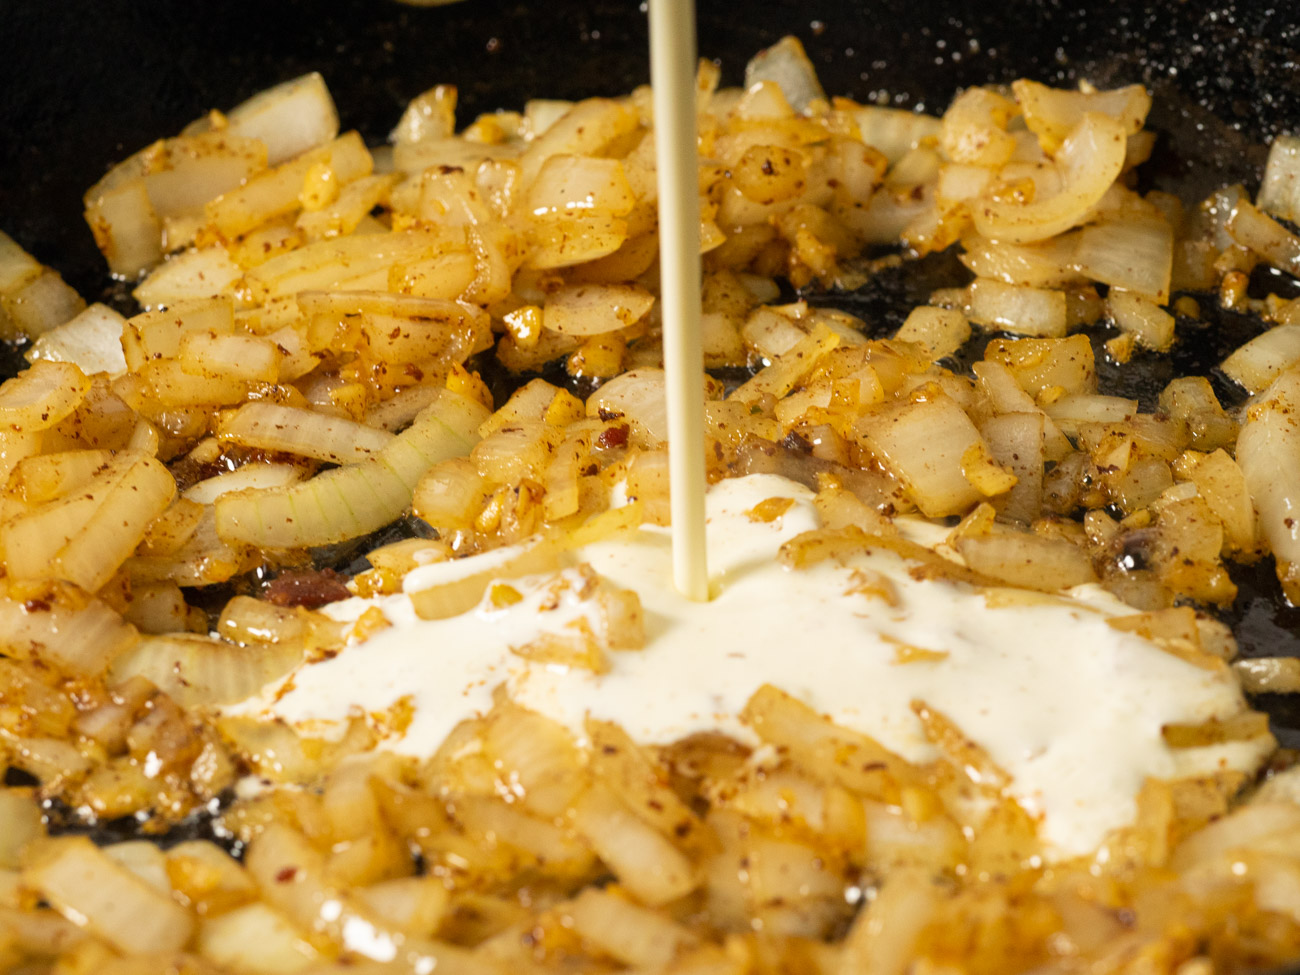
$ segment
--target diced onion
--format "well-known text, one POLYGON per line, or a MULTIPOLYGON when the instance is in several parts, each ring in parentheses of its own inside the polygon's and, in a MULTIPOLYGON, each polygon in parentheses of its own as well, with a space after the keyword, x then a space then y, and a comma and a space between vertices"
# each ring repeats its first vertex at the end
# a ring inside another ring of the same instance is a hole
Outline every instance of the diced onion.
POLYGON ((907 110, 872 106, 854 107, 853 116, 858 126, 863 143, 881 152, 891 165, 898 162, 905 154, 928 140, 937 140, 943 124, 939 118, 907 110))
POLYGON ((136 179, 113 189, 87 204, 85 216, 97 244, 114 273, 131 279, 162 259, 162 223, 149 198, 147 187, 142 179, 136 179))
POLYGON ((45 606, 31 600, 0 599, 0 645, 6 654, 17 659, 41 661, 74 676, 92 677, 100 675, 115 657, 139 639, 135 629, 124 622, 118 614, 97 600, 77 600, 65 594, 50 600, 45 606))
POLYGON ((595 786, 573 805, 573 826, 592 846, 628 890, 642 902, 651 906, 663 905, 684 896, 700 884, 700 877, 693 864, 666 839, 639 819, 606 786, 595 786))
POLYGON ((1277 379, 1250 407, 1237 441, 1236 456, 1260 519, 1261 530, 1277 561, 1277 570, 1287 596, 1293 604, 1300 604, 1300 370, 1293 368, 1277 379))
POLYGON ((176 495, 176 483, 166 468, 153 457, 122 451, 72 497, 57 499, 10 521, 0 528, 10 575, 24 580, 65 579, 93 593, 108 581, 144 537, 150 522, 165 510, 176 495))
POLYGON ((126 320, 122 315, 105 305, 96 303, 65 323, 39 336, 26 355, 29 361, 44 360, 74 363, 87 376, 102 372, 115 377, 127 370, 127 364, 122 351, 121 336, 126 320))
POLYGON ((16 431, 31 432, 47 429, 60 422, 81 404, 90 385, 82 371, 71 362, 39 361, 17 376, 0 385, 0 427, 16 431))
POLYGON ((963 538, 958 541, 957 548, 970 568, 1018 587, 1046 591, 1057 591, 1096 581, 1090 557, 1086 550, 1065 540, 1041 537, 1032 534, 1007 532, 963 538))
POLYGON ((1063 337, 1067 329, 1067 305, 1065 292, 1050 289, 1018 286, 990 279, 977 279, 969 287, 966 311, 972 322, 1018 334, 1045 337, 1063 337))
POLYGON ((316 71, 260 92, 226 113, 227 131, 234 135, 259 139, 266 144, 269 164, 273 166, 330 141, 338 134, 339 119, 332 99, 322 76, 316 71))
POLYGON ((1169 297, 1173 258, 1174 241, 1172 229, 1164 219, 1139 218, 1127 221, 1105 221, 1087 226, 1082 230, 1072 266, 1090 279, 1145 296, 1159 304, 1167 302, 1169 297))
POLYGON ((37 337, 69 321, 85 309, 85 302, 76 291, 64 282, 61 276, 52 270, 45 269, 39 275, 12 291, 0 294, 0 312, 22 336, 37 337))
POLYGON ((208 247, 200 249, 192 249, 173 256, 152 271, 133 292, 135 298, 145 309, 169 305, 181 300, 210 297, 227 291, 242 275, 242 270, 232 261, 225 247, 208 247))
POLYGON ((295 157, 255 176, 237 188, 210 201, 205 207, 207 223, 218 234, 227 239, 232 239, 253 229, 263 222, 292 212, 300 207, 300 196, 307 176, 314 166, 328 166, 334 180, 343 185, 371 173, 374 162, 358 133, 350 132, 325 145, 295 157))
POLYGON ((1293 135, 1278 135, 1271 145, 1256 202, 1259 209, 1275 217, 1295 222, 1300 215, 1300 139, 1293 135))
POLYGON ((1123 331, 1134 334, 1139 344, 1145 348, 1161 351, 1168 351, 1172 345, 1175 334, 1175 318, 1144 295, 1112 289, 1107 297, 1107 309, 1114 324, 1123 331))
POLYGON ((966 511, 983 497, 963 474, 963 458, 972 446, 984 444, 980 434, 961 407, 949 397, 940 395, 934 398, 866 416, 855 426, 855 433, 864 446, 892 473, 900 478, 918 507, 929 517, 940 517, 966 511))
POLYGON ((65 840, 23 873, 25 882, 76 923, 83 925, 126 954, 177 951, 188 941, 193 927, 192 916, 167 894, 158 891, 112 860, 85 838, 65 840))
POLYGON ((777 83, 793 109, 802 114, 814 100, 825 100, 825 95, 814 68, 799 40, 792 36, 786 36, 776 44, 758 53, 747 63, 744 79, 745 88, 750 88, 757 83, 768 81, 777 83))
POLYGON ((1300 362, 1300 325, 1279 325, 1257 336, 1236 350, 1220 365, 1224 373, 1252 393, 1256 393, 1264 389, 1279 376, 1300 362))
POLYGON ((993 242, 974 235, 963 241, 962 262, 979 277, 996 279, 1012 285, 1053 288, 1060 288, 1084 282, 1084 278, 1073 266, 1079 240, 1079 233, 1068 233, 1037 244, 1021 245, 993 242))
POLYGON ((7 234, 0 230, 0 295, 16 292, 21 286, 38 276, 42 271, 42 265, 7 234))
POLYGON ((529 193, 528 209, 535 216, 542 217, 550 215, 587 213, 622 216, 631 211, 637 201, 621 161, 564 155, 556 155, 545 161, 529 193))
POLYGON ((653 448, 665 444, 667 437, 667 411, 663 370, 651 368, 630 370, 602 385, 587 401, 588 416, 608 416, 622 419, 630 425, 634 441, 641 445, 653 448))
POLYGON ((1241 200, 1236 206, 1226 224, 1226 230, 1236 242, 1260 255, 1264 260, 1276 267, 1294 275, 1300 275, 1300 239, 1246 200, 1241 200))

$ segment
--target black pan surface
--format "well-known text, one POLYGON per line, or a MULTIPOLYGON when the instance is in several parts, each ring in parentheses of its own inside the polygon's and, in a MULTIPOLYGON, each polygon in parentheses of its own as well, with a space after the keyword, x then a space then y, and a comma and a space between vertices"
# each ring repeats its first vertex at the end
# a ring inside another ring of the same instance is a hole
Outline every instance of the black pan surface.
MULTIPOLYGON (((416 8, 384 0, 229 0, 213 2, 3 0, 0 6, 0 226, 42 261, 55 267, 90 300, 108 300, 130 311, 126 287, 110 285, 81 216, 81 194, 115 161, 215 107, 229 107, 257 90, 311 69, 324 73, 346 127, 357 127, 371 143, 382 141, 409 98, 440 81, 459 85, 461 122, 497 107, 520 107, 529 96, 566 98, 621 93, 648 80, 646 14, 633 0, 557 0, 535 5, 512 0, 472 0, 444 7, 416 8)), ((991 2, 915 0, 767 0, 751 4, 698 0, 700 53, 722 63, 725 82, 737 82, 747 57, 788 32, 801 37, 829 92, 875 102, 940 112, 961 86, 1026 76, 1066 85, 1086 77, 1102 85, 1144 82, 1157 96, 1151 124, 1162 136, 1147 179, 1192 201, 1226 181, 1257 182, 1269 136, 1300 127, 1300 7, 1285 2, 1052 0, 991 2)), ((1300 611, 1283 605, 1269 564, 1236 572, 1243 593, 1227 616, 1247 654, 1300 653, 1300 611)), ((1217 313, 1198 327, 1182 322, 1174 368, 1210 375, 1223 354, 1263 328, 1258 321, 1217 313)), ((906 271, 834 300, 882 330, 894 323, 945 270, 906 271)), ((1285 744, 1300 745, 1300 705, 1284 699, 1264 701, 1285 744)), ((1169 364, 1152 360, 1150 372, 1123 391, 1151 401, 1169 364)), ((20 364, 12 352, 0 357, 0 377, 20 364)), ((1256 282, 1267 291, 1294 288, 1281 278, 1256 282)), ((1218 376, 1221 394, 1236 395, 1218 376)))

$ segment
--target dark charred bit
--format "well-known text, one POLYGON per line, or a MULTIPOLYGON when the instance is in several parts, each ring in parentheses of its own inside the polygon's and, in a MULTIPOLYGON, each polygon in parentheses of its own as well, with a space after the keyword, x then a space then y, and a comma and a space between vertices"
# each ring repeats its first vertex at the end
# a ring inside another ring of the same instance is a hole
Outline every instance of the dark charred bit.
POLYGON ((176 481, 178 494, 199 482, 226 472, 231 468, 220 458, 207 463, 201 463, 195 460, 187 454, 169 463, 168 468, 176 481))
POLYGON ((352 595, 345 585, 344 577, 334 569, 296 569, 283 572, 265 586, 263 596, 267 601, 279 606, 290 607, 301 606, 308 609, 315 609, 332 602, 348 598, 352 595))
POLYGON ((781 442, 782 446, 789 450, 804 454, 811 454, 814 445, 806 438, 792 430, 781 442))

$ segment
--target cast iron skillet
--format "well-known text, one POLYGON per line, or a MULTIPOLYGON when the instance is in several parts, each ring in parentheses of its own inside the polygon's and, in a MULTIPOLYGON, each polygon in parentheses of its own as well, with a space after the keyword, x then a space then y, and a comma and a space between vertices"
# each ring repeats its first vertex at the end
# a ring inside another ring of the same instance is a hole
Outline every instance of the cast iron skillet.
MULTIPOLYGON (((438 81, 459 85, 462 123, 482 110, 520 106, 530 96, 567 98, 622 93, 648 80, 645 13, 634 0, 554 0, 536 5, 513 0, 470 0, 447 7, 415 8, 384 0, 232 0, 180 3, 151 0, 4 0, 0 10, 0 226, 92 300, 109 300, 130 311, 126 288, 110 286, 81 215, 80 195, 115 161, 214 107, 229 107, 257 90, 310 69, 324 73, 347 127, 357 127, 371 143, 382 141, 408 99, 438 81)), ((1300 10, 1284 2, 1054 0, 995 2, 916 0, 762 0, 753 4, 698 0, 700 52, 723 63, 725 83, 736 83, 747 57, 787 32, 802 38, 829 93, 940 112, 960 86, 1025 76, 1067 85, 1086 77, 1102 85, 1144 82, 1157 94, 1151 125, 1163 134, 1147 179, 1192 201, 1224 182, 1258 180, 1268 137, 1300 126, 1300 10)), ((1263 328, 1258 321, 1215 313, 1207 323, 1182 322, 1174 363, 1158 361, 1120 389, 1150 403, 1172 369, 1211 375, 1226 399, 1237 395, 1212 368, 1232 348, 1263 328)), ((1300 653, 1300 611, 1283 607, 1270 565, 1236 572, 1243 593, 1228 615, 1246 654, 1300 653)), ((880 280, 858 294, 831 297, 881 331, 893 326, 930 283, 960 272, 941 260, 880 280)), ((1300 745, 1300 709, 1284 700, 1265 700, 1283 742, 1300 745)), ((1256 282, 1260 288, 1284 291, 1292 285, 1280 278, 1256 282)), ((0 365, 0 377, 22 363, 12 352, 0 365)))

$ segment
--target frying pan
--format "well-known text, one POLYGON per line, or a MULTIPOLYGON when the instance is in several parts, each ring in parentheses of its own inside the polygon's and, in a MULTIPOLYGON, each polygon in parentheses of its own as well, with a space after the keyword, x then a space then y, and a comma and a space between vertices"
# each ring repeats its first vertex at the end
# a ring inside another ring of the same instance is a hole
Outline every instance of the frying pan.
MULTIPOLYGON (((472 1, 422 9, 383 0, 232 0, 180 3, 151 0, 4 0, 0 13, 0 226, 39 259, 57 268, 90 300, 106 300, 130 312, 127 287, 110 284, 81 216, 81 195, 113 162, 215 107, 230 107, 253 92, 311 69, 324 73, 346 126, 358 128, 370 143, 381 142, 411 96, 441 81, 459 85, 461 123, 483 110, 520 106, 532 96, 564 98, 623 93, 648 80, 646 14, 633 0, 472 1)), ((700 53, 721 61, 725 83, 737 83, 747 57, 787 32, 801 37, 828 91, 865 101, 941 112, 959 87, 1026 76, 1066 86, 1086 77, 1101 85, 1145 82, 1157 97, 1150 123, 1162 136, 1146 178, 1193 201, 1224 182, 1257 182, 1268 137, 1300 126, 1300 8, 1281 0, 1202 2, 1083 0, 989 2, 917 0, 766 0, 751 4, 698 0, 700 53)), ((1234 570, 1242 595, 1227 615, 1246 654, 1300 653, 1300 611, 1284 606, 1269 566, 1234 570)), ((1222 395, 1234 395, 1212 368, 1232 348, 1261 329, 1260 322, 1214 311, 1208 326, 1182 329, 1172 368, 1214 376, 1222 395)), ((882 330, 923 297, 928 274, 952 274, 942 263, 876 281, 858 294, 831 297, 882 330)), ((1168 362, 1154 361, 1128 373, 1124 392, 1150 402, 1167 377, 1168 362)), ((1300 745, 1300 708, 1281 698, 1262 701, 1285 744, 1300 745)), ((0 376, 13 372, 22 360, 0 352, 0 376)), ((1292 285, 1278 277, 1258 285, 1286 293, 1292 285)))

